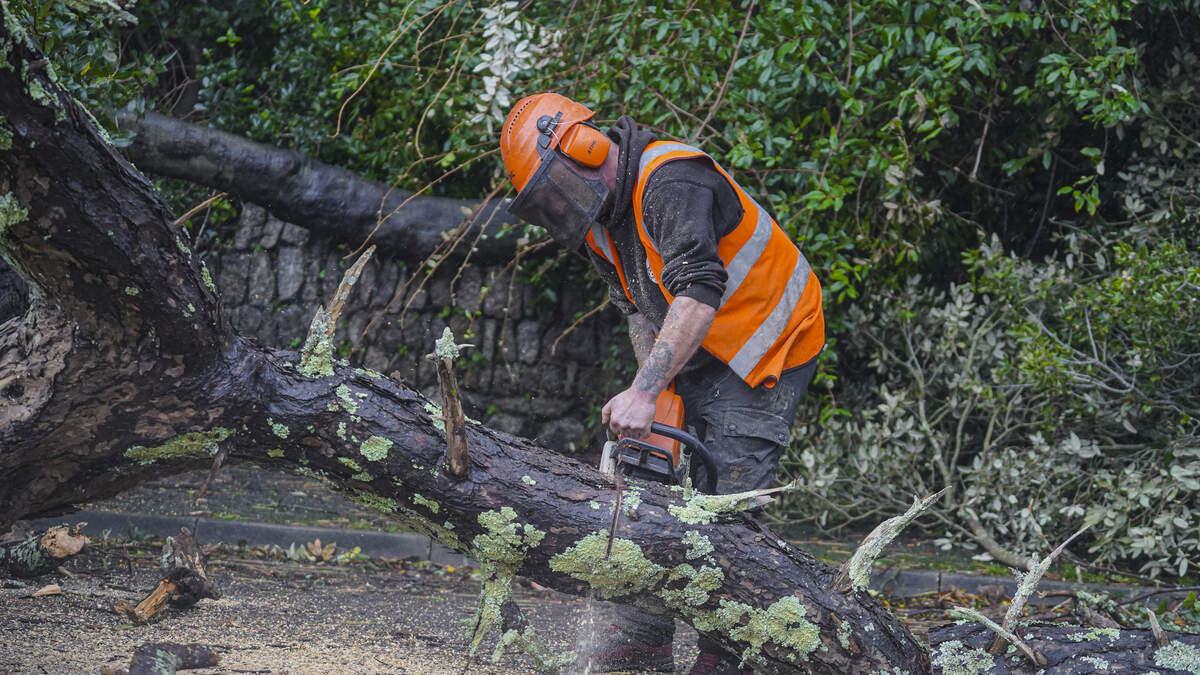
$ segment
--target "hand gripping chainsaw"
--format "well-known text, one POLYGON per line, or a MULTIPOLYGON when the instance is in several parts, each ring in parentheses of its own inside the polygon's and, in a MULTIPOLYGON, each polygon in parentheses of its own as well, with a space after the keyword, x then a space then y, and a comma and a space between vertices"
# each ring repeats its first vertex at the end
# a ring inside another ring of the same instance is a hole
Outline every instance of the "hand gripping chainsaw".
POLYGON ((623 475, 655 481, 670 485, 684 485, 689 476, 692 457, 697 457, 706 469, 705 485, 697 487, 702 493, 715 494, 717 481, 717 469, 709 451, 699 439, 681 428, 684 415, 682 399, 671 390, 661 392, 656 402, 655 421, 651 425, 652 434, 645 440, 628 438, 614 439, 611 432, 604 446, 600 463, 601 472, 614 476, 619 469, 623 475), (682 451, 681 446, 687 447, 687 452, 682 451))

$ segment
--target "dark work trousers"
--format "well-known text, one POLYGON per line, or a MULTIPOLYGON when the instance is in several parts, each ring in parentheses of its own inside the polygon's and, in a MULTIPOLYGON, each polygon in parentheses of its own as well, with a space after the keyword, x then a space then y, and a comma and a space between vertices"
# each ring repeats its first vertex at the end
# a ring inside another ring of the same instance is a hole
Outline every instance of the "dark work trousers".
MULTIPOLYGON (((770 487, 782 453, 789 443, 789 431, 799 403, 815 373, 816 358, 783 374, 775 387, 750 387, 727 366, 706 354, 702 354, 703 365, 687 370, 675 378, 675 389, 684 401, 685 425, 692 428, 713 456, 719 472, 717 494, 725 494, 770 487)), ((672 642, 675 622, 670 616, 656 615, 627 605, 613 605, 614 621, 625 640, 634 645, 653 646, 672 642)), ((701 636, 698 642, 701 651, 722 653, 719 646, 701 636)), ((704 485, 703 467, 693 481, 694 485, 704 485)), ((694 457, 693 467, 701 463, 694 457)))

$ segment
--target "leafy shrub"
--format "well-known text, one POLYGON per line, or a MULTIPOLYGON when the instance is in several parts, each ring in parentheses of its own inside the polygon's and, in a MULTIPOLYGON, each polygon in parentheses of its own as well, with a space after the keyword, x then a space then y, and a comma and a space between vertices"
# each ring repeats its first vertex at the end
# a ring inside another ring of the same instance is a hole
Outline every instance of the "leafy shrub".
POLYGON ((843 353, 870 355, 871 377, 844 386, 838 402, 844 413, 797 429, 796 448, 785 462, 787 475, 804 488, 806 508, 826 524, 846 523, 904 511, 914 496, 950 487, 931 514, 946 543, 968 543, 1011 565, 1022 566, 1022 556, 1062 540, 1083 523, 1095 524, 1090 550, 1098 563, 1137 563, 1149 574, 1184 574, 1200 562, 1200 312, 1200 254, 1170 240, 1137 247, 1072 238, 1066 256, 1035 262, 1003 254, 995 240, 967 256, 976 279, 943 291, 914 278, 904 290, 886 292, 851 310, 843 353))

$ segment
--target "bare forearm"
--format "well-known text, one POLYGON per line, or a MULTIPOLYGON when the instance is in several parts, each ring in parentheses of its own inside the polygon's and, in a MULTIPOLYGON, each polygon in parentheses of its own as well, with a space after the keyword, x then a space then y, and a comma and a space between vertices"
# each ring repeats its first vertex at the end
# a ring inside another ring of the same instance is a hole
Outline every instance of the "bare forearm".
POLYGON ((655 327, 642 313, 635 313, 627 316, 628 330, 630 339, 638 365, 641 366, 649 356, 655 343, 655 327))
POLYGON ((687 297, 678 297, 671 305, 658 336, 645 359, 639 359, 640 365, 634 384, 637 389, 655 395, 664 390, 673 378, 692 356, 708 332, 715 312, 715 308, 687 297))

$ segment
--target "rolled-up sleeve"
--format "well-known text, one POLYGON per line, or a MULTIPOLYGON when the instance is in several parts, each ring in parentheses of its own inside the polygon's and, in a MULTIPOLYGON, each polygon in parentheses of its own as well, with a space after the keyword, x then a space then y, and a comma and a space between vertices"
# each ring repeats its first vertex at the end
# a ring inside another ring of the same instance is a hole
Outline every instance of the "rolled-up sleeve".
POLYGON ((718 239, 731 229, 730 218, 740 218, 740 206, 736 207, 737 213, 731 213, 728 195, 717 195, 722 183, 714 183, 711 176, 697 175, 706 165, 708 173, 719 175, 706 160, 680 160, 663 167, 660 171, 674 170, 649 184, 643 198, 643 213, 646 230, 663 257, 662 283, 671 295, 689 297, 713 307, 719 307, 728 276, 718 253, 718 239))

